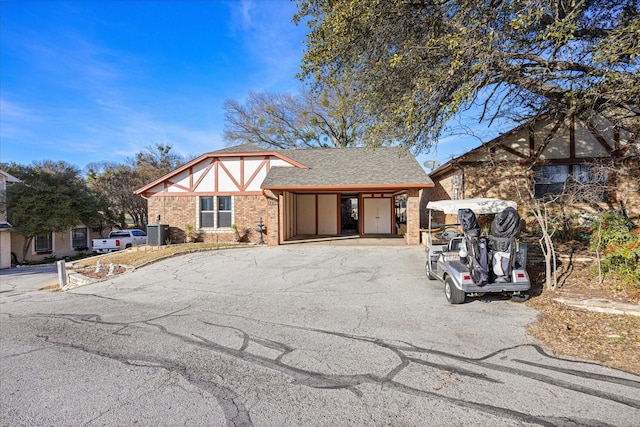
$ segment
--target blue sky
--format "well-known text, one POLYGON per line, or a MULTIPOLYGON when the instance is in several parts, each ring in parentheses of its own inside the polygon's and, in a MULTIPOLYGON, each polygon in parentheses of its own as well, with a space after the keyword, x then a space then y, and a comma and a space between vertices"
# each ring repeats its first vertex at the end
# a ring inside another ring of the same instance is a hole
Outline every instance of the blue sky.
MULTIPOLYGON (((296 26, 291 20, 296 4, 288 0, 195 0, 169 1, 137 0, 68 1, 0 0, 0 161, 28 164, 35 160, 64 160, 81 168, 94 161, 122 162, 150 145, 169 144, 182 155, 196 155, 225 147, 223 102, 227 99, 243 100, 250 91, 295 92, 302 85, 296 78, 304 48, 305 26, 296 26)), ((418 161, 434 158, 444 161, 477 145, 479 141, 474 138, 449 137, 442 140, 435 152, 422 154, 418 161)))

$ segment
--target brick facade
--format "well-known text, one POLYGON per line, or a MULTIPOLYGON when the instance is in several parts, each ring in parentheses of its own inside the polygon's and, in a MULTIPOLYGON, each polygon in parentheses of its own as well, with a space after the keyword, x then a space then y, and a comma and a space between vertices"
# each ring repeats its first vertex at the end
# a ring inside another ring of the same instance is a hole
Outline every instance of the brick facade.
POLYGON ((279 224, 280 220, 279 215, 280 215, 279 208, 279 197, 271 191, 267 190, 265 193, 267 198, 267 212, 264 220, 266 227, 265 242, 269 245, 279 245, 279 224))
POLYGON ((630 119, 628 130, 617 127, 602 116, 594 115, 589 122, 574 117, 554 118, 541 116, 476 148, 449 162, 430 175, 436 186, 426 192, 424 205, 429 200, 455 198, 450 179, 459 174, 462 185, 458 198, 493 197, 510 199, 526 205, 531 199, 533 165, 567 165, 571 174, 576 165, 601 165, 608 170, 608 201, 591 204, 571 202, 566 204, 569 210, 589 211, 606 210, 625 210, 630 217, 640 217, 640 153, 638 146, 637 119, 630 119))
MULTIPOLYGON (((458 176, 459 186, 462 181, 461 177, 462 173, 460 170, 455 170, 450 173, 434 181, 435 186, 423 190, 420 201, 420 227, 424 229, 428 228, 428 217, 426 207, 429 201, 456 199, 456 195, 453 183, 453 175, 458 176)), ((441 212, 434 212, 431 220, 435 223, 445 223, 445 215, 441 212)), ((461 188, 458 188, 457 198, 461 198, 461 188)))
POLYGON ((407 228, 405 236, 407 245, 416 245, 420 243, 420 210, 421 190, 412 189, 407 192, 406 208, 407 220, 407 228))
POLYGON ((183 243, 187 240, 184 231, 186 225, 190 224, 195 228, 195 219, 197 198, 194 196, 156 196, 148 199, 148 224, 154 224, 158 223, 156 215, 160 215, 159 224, 168 224, 170 227, 170 237, 171 243, 183 243))
MULTIPOLYGON (((232 242, 236 241, 235 230, 227 229, 209 230, 196 228, 199 209, 197 196, 157 195, 148 199, 148 218, 149 224, 156 224, 156 215, 160 215, 160 224, 169 224, 171 243, 182 243, 186 242, 185 230, 187 225, 191 225, 198 235, 196 241, 212 243, 232 242)), ((266 191, 264 195, 239 195, 233 196, 233 221, 245 242, 255 243, 259 242, 259 233, 255 230, 261 217, 266 228, 263 238, 264 242, 269 245, 278 245, 281 239, 279 227, 280 220, 279 197, 271 191, 266 191)), ((407 228, 405 237, 407 244, 420 244, 420 218, 422 194, 423 190, 412 189, 407 192, 407 228)))
MULTIPOLYGON (((451 185, 452 175, 457 174, 463 176, 460 198, 494 197, 513 200, 522 205, 530 200, 530 185, 525 168, 515 162, 492 165, 488 163, 464 164, 457 165, 455 169, 433 178, 436 186, 425 191, 421 203, 425 208, 429 200, 453 199, 453 190, 451 185)), ((620 165, 618 175, 610 180, 610 203, 601 202, 599 207, 578 203, 573 204, 572 209, 589 212, 597 210, 619 210, 624 207, 628 215, 632 218, 640 218, 640 157, 635 157, 627 160, 620 165)), ((445 218, 433 218, 436 223, 445 218)))
POLYGON ((266 204, 265 196, 233 196, 233 215, 234 221, 241 233, 246 234, 248 241, 253 243, 257 243, 259 239, 259 234, 256 230, 261 217, 264 221, 267 213, 266 208, 266 204))
POLYGON ((620 173, 617 180, 617 189, 616 198, 619 203, 623 205, 630 217, 640 219, 640 156, 636 156, 636 157, 629 159, 622 165, 620 173))
MULTIPOLYGON (((196 228, 199 209, 197 196, 169 196, 161 195, 148 198, 148 218, 149 224, 156 224, 156 215, 160 215, 160 223, 170 225, 170 243, 182 243, 186 241, 185 231, 186 225, 191 225, 198 234, 197 241, 212 243, 233 242, 237 239, 235 231, 231 229, 208 230, 196 228)), ((263 196, 251 195, 235 195, 232 202, 233 216, 233 222, 236 226, 240 235, 248 242, 256 243, 259 237, 256 229, 259 219, 266 216, 266 201, 263 196)))

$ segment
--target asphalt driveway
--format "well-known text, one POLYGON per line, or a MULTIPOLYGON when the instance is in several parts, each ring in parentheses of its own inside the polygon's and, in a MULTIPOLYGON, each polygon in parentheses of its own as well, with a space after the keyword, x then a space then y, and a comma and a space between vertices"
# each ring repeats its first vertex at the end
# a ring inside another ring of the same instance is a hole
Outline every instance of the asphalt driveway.
POLYGON ((526 306, 495 297, 480 299, 459 306, 448 305, 439 282, 425 280, 423 249, 416 247, 302 245, 264 247, 197 253, 166 260, 113 279, 65 292, 0 293, 0 425, 242 425, 246 426, 427 425, 599 425, 633 426, 640 417, 640 377, 593 364, 553 357, 526 334, 526 325, 534 321, 537 313, 526 306))
POLYGON ((15 296, 19 294, 36 291, 45 286, 58 283, 57 264, 43 264, 45 265, 25 266, 21 266, 9 269, 4 269, 0 270, 0 294, 15 296))

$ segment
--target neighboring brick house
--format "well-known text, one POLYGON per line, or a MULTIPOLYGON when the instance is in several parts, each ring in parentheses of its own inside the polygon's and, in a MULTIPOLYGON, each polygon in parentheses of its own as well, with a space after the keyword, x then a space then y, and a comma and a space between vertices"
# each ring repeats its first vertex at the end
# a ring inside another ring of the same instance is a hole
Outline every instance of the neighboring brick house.
POLYGON ((398 236, 398 217, 407 218, 402 229, 408 244, 419 244, 419 202, 422 190, 434 185, 414 157, 393 146, 374 149, 360 148, 322 148, 279 150, 266 149, 253 144, 244 144, 205 154, 135 192, 148 200, 149 223, 169 224, 172 242, 183 242, 188 224, 195 229, 201 241, 214 242, 234 241, 235 228, 251 242, 259 240, 255 230, 261 217, 266 227, 265 242, 271 246, 297 240, 344 236, 398 236))
MULTIPOLYGON (((429 174, 436 186, 424 192, 422 206, 429 200, 456 199, 480 197, 496 197, 516 200, 528 198, 528 188, 533 189, 536 197, 562 192, 566 182, 577 181, 584 183, 601 184, 592 186, 604 189, 599 206, 604 209, 619 209, 623 206, 631 216, 640 216, 640 144, 638 140, 638 125, 632 126, 632 131, 614 126, 601 116, 590 123, 566 118, 557 120, 541 117, 502 135, 448 162, 429 174), (594 174, 593 164, 612 164, 613 160, 617 173, 594 174)), ((576 208, 588 210, 594 207, 576 203, 576 208)))
POLYGON ((2 269, 11 267, 11 225, 7 220, 7 205, 6 201, 7 183, 13 183, 20 182, 19 179, 0 169, 0 268, 2 269))

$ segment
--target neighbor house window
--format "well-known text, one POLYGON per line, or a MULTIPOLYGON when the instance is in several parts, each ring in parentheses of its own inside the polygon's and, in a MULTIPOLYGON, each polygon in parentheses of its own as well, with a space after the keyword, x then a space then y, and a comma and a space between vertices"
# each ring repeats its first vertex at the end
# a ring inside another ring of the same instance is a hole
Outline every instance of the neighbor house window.
POLYGON ((535 189, 535 195, 537 198, 541 198, 545 196, 560 194, 565 190, 565 186, 569 177, 570 165, 545 165, 543 166, 536 166, 534 171, 535 189))
POLYGON ((231 196, 204 196, 200 198, 200 227, 205 228, 230 228, 232 225, 232 201, 231 196))
POLYGON ((592 199, 594 194, 597 194, 597 199, 603 201, 607 201, 608 192, 607 189, 608 178, 606 172, 593 165, 580 164, 578 165, 546 165, 536 166, 534 170, 535 190, 535 195, 538 199, 547 196, 558 195, 566 192, 573 193, 580 199, 580 193, 588 194, 592 199))
POLYGON ((83 249, 87 248, 87 242, 88 232, 86 227, 81 228, 74 228, 72 231, 72 247, 75 249, 83 249))
POLYGON ((36 253, 45 252, 50 252, 53 250, 52 245, 52 233, 42 235, 38 235, 34 237, 34 248, 36 253))

